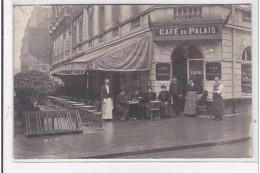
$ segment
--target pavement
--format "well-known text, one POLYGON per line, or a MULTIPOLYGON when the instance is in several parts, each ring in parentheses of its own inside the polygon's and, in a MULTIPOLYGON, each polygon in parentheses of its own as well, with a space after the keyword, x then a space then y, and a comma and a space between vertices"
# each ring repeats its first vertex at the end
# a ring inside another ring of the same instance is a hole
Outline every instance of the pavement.
POLYGON ((143 154, 132 155, 119 157, 116 157, 116 159, 141 159, 145 158, 150 159, 148 158, 158 159, 165 158, 163 159, 170 158, 190 158, 188 159, 197 158, 251 158, 252 156, 252 140, 246 140, 248 141, 244 141, 238 142, 225 144, 223 145, 219 145, 204 147, 191 148, 178 150, 173 150, 160 152, 156 152, 143 154))
MULTIPOLYGON (((237 143, 250 140, 251 136, 252 112, 246 112, 225 117, 220 121, 215 121, 209 118, 197 117, 180 117, 163 119, 158 121, 143 120, 122 122, 116 121, 107 122, 107 127, 102 129, 92 126, 83 126, 83 134, 64 135, 35 137, 27 138, 20 127, 15 126, 14 135, 14 159, 78 159, 101 158, 147 158, 147 155, 141 155, 144 154, 157 153, 169 151, 174 151, 202 147, 218 146, 226 144, 237 143)), ((247 145, 247 154, 237 156, 242 158, 250 156, 250 152, 251 145, 247 145)), ((177 154, 170 157, 175 158, 189 158, 189 155, 180 156, 177 154)), ((223 156, 214 153, 212 158, 218 158, 223 156)), ((157 155, 156 158, 163 158, 163 156, 157 155)), ((232 154, 228 157, 232 158, 232 154)))

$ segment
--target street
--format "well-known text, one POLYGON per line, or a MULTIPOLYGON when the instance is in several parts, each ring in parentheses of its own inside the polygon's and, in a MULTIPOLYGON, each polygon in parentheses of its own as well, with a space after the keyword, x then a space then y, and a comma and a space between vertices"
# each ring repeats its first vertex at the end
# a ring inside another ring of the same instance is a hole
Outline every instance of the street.
POLYGON ((228 144, 215 146, 205 147, 193 148, 189 149, 177 150, 170 151, 160 152, 145 154, 141 154, 122 157, 116 157, 119 159, 132 159, 151 158, 155 159, 164 158, 250 158, 252 155, 252 151, 251 140, 247 140, 249 141, 245 141, 234 143, 228 144))
MULTIPOLYGON (((211 157, 234 157, 238 156, 242 157, 246 157, 250 156, 251 147, 247 142, 242 153, 238 142, 231 145, 216 146, 222 148, 228 146, 233 150, 227 149, 226 155, 219 154, 219 149, 214 150, 213 145, 226 144, 236 141, 241 141, 250 139, 251 135, 251 111, 233 116, 224 117, 222 121, 215 121, 209 118, 181 117, 163 119, 159 121, 142 120, 125 122, 115 121, 107 122, 108 128, 102 129, 92 126, 83 126, 83 134, 47 136, 26 138, 21 128, 15 126, 14 143, 14 158, 19 159, 77 159, 100 158, 111 158, 129 156, 132 158, 137 154, 165 151, 165 147, 168 152, 163 152, 161 156, 160 153, 155 153, 154 157, 170 157, 179 158, 202 157, 200 158, 211 157), (209 147, 206 151, 201 148, 190 149, 193 152, 188 152, 187 148, 193 148, 204 146, 209 147), (178 151, 172 151, 170 150, 182 149, 178 151), (185 147, 187 152, 183 152, 185 147)), ((144 155, 137 155, 137 158, 145 158, 150 156, 144 155)))

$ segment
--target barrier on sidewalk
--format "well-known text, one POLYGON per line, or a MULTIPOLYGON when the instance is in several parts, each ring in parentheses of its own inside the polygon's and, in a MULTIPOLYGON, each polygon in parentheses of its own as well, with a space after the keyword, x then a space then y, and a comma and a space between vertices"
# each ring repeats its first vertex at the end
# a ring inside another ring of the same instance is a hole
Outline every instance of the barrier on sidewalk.
POLYGON ((61 111, 30 111, 24 112, 25 126, 25 135, 29 137, 35 136, 54 135, 68 134, 83 133, 82 124, 80 116, 78 110, 63 110, 61 111))

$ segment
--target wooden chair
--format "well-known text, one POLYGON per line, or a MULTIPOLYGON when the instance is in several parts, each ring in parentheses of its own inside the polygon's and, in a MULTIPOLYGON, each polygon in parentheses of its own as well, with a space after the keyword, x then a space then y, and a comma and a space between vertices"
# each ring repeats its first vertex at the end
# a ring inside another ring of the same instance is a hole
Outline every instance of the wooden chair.
POLYGON ((149 107, 151 117, 151 121, 152 121, 154 117, 158 117, 160 121, 160 102, 150 102, 149 105, 150 109, 149 107))

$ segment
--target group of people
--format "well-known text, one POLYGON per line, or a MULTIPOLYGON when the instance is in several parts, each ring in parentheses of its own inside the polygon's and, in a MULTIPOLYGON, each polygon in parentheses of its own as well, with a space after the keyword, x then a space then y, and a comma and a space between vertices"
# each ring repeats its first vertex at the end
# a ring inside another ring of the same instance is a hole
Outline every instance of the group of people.
MULTIPOLYGON (((199 87, 191 78, 188 82, 185 94, 181 83, 178 81, 176 76, 174 76, 170 85, 169 92, 164 84, 161 86, 161 90, 158 96, 153 91, 151 87, 148 88, 147 93, 142 93, 140 88, 137 88, 132 95, 127 94, 124 90, 121 90, 119 95, 112 99, 112 95, 110 91, 109 79, 105 79, 105 85, 101 87, 101 102, 106 103, 105 114, 104 119, 112 119, 112 113, 113 107, 120 116, 120 120, 125 121, 132 119, 136 120, 136 115, 142 116, 148 118, 150 117, 149 104, 152 100, 160 100, 160 115, 163 117, 171 117, 180 116, 182 105, 183 99, 185 99, 184 114, 188 116, 195 116, 197 112, 197 95, 200 91, 199 87), (133 101, 138 102, 130 111, 129 101, 133 101), (131 110, 131 114, 129 113, 131 110)), ((212 112, 215 116, 215 120, 221 120, 224 112, 223 93, 224 85, 220 82, 219 77, 215 77, 215 83, 212 90, 213 96, 213 107, 212 112)), ((205 97, 201 97, 205 99, 205 97)))

